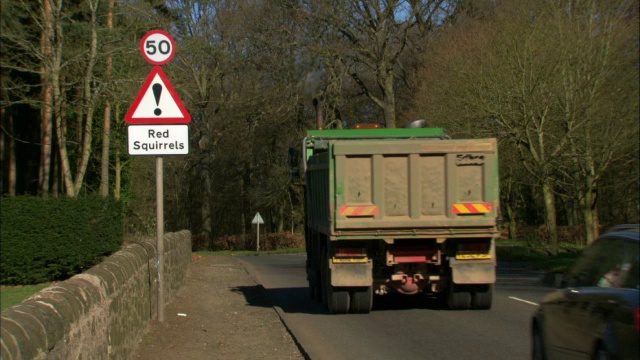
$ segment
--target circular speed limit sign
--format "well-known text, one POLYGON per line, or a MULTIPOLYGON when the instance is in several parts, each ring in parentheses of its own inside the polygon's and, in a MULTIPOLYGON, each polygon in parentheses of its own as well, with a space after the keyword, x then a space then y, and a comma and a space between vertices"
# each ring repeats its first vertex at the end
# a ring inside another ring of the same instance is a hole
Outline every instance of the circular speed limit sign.
POLYGON ((140 43, 140 50, 145 60, 154 65, 163 65, 171 61, 175 54, 175 43, 171 35, 164 31, 160 30, 152 30, 144 35, 140 43))

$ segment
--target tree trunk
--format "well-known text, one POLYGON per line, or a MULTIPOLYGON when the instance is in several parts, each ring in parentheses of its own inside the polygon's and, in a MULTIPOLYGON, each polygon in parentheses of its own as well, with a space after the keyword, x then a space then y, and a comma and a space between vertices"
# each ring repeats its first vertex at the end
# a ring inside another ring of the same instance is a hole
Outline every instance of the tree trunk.
MULTIPOLYGON (((63 30, 61 21, 53 21, 60 18, 62 2, 57 2, 55 8, 51 7, 51 13, 50 17, 45 19, 45 22, 55 28, 54 35, 52 35, 51 43, 53 51, 52 61, 45 69, 50 80, 52 90, 53 104, 53 122, 55 129, 59 153, 61 170, 64 181, 66 195, 73 198, 77 195, 73 180, 73 178, 66 146, 67 142, 67 132, 65 120, 62 116, 63 95, 61 89, 60 69, 61 69, 63 41, 62 43, 63 30)), ((45 0, 45 4, 51 4, 49 0, 45 0)))
POLYGON ((278 215, 277 232, 279 233, 283 233, 284 231, 284 206, 282 203, 279 207, 278 215))
POLYGON ((210 200, 211 186, 209 166, 209 161, 206 161, 201 172, 201 175, 203 179, 202 183, 202 187, 201 208, 202 224, 201 226, 202 232, 208 235, 209 239, 212 239, 212 226, 211 205, 210 200))
POLYGON ((51 170, 52 176, 52 183, 50 192, 52 197, 57 198, 59 197, 60 191, 60 172, 59 159, 56 155, 52 159, 52 172, 51 170))
MULTIPOLYGON (((55 128, 59 146, 58 147, 61 169, 64 182, 66 195, 70 197, 76 197, 76 191, 72 177, 68 154, 66 146, 66 125, 61 117, 58 114, 55 118, 55 128)), ((54 99, 59 99, 61 95, 57 86, 59 85, 56 78, 53 82, 54 86, 54 99)))
POLYGON ((584 221, 585 239, 586 244, 589 245, 594 242, 598 235, 598 230, 599 224, 596 203, 595 193, 591 185, 584 191, 580 191, 579 194, 580 201, 579 201, 581 213, 582 213, 584 221))
POLYGON ((111 109, 111 105, 110 100, 107 99, 105 104, 104 115, 104 122, 102 143, 101 164, 101 178, 99 192, 101 196, 106 197, 109 195, 109 167, 110 133, 111 121, 110 123, 111 109))
POLYGON ((97 54, 97 31, 96 12, 99 1, 96 1, 95 4, 88 0, 91 10, 91 42, 88 60, 84 78, 83 93, 83 102, 86 106, 86 119, 83 131, 83 139, 80 153, 81 157, 75 178, 75 184, 76 196, 82 187, 91 152, 92 139, 93 133, 93 117, 95 112, 94 91, 92 88, 93 74, 93 69, 96 62, 97 54))
MULTIPOLYGON (((41 119, 41 135, 40 139, 41 145, 41 150, 39 174, 39 192, 45 199, 49 194, 52 148, 52 137, 53 129, 52 125, 53 111, 53 99, 51 79, 49 77, 50 74, 43 64, 41 68, 42 72, 41 79, 43 85, 42 94, 41 119)), ((49 0, 44 0, 42 4, 44 27, 41 37, 41 48, 42 54, 48 63, 53 63, 52 47, 52 42, 54 38, 52 8, 49 0)))
MULTIPOLYGON (((12 115, 10 111, 7 112, 5 108, 0 108, 0 119, 2 119, 3 128, 2 135, 0 138, 0 164, 5 165, 5 158, 6 150, 8 150, 7 183, 7 192, 9 196, 14 197, 16 194, 16 171, 15 148, 15 140, 13 136, 13 122, 12 115)), ((0 192, 4 191, 4 177, 0 175, 0 192)))
POLYGON ((121 187, 121 172, 122 168, 120 158, 120 150, 116 148, 115 161, 115 182, 114 197, 117 201, 118 200, 120 199, 121 187))
MULTIPOLYGON (((103 136, 102 143, 101 166, 101 178, 99 191, 101 196, 107 197, 109 193, 109 149, 110 151, 111 109, 110 92, 107 92, 104 113, 103 136)), ((113 28, 113 11, 115 0, 109 0, 108 7, 107 22, 107 26, 110 32, 113 28)), ((106 72, 105 77, 107 81, 111 78, 112 70, 112 58, 110 54, 106 60, 106 72)))
POLYGON ((518 237, 517 228, 516 214, 511 203, 507 202, 507 203, 503 205, 506 210, 508 218, 508 229, 509 235, 508 235, 510 239, 515 239, 518 237))
POLYGON ((394 86, 394 77, 390 74, 386 74, 386 77, 380 81, 381 87, 383 91, 383 109, 385 124, 386 128, 396 128, 396 104, 394 86))
POLYGON ((542 184, 542 188, 545 210, 545 220, 549 242, 552 248, 552 251, 557 252, 558 248, 558 237, 556 219, 556 215, 555 200, 553 191, 552 186, 549 182, 549 180, 544 180, 542 184))
POLYGON ((240 204, 241 216, 240 218, 241 236, 243 244, 244 248, 242 249, 247 250, 247 244, 246 223, 244 203, 244 176, 242 175, 241 174, 242 178, 240 180, 240 204))
POLYGON ((52 91, 48 81, 45 81, 43 91, 43 102, 41 128, 41 158, 39 182, 39 191, 42 197, 46 199, 49 195, 50 187, 51 162, 52 152, 52 135, 53 131, 52 124, 52 91))
POLYGON ((6 140, 8 136, 7 132, 11 130, 6 128, 6 123, 5 116, 6 110, 3 106, 0 110, 0 123, 2 126, 0 129, 2 131, 0 134, 0 197, 4 192, 4 181, 3 170, 5 162, 5 152, 6 140))
POLYGON ((324 116, 323 101, 318 98, 314 98, 313 101, 313 105, 315 109, 316 115, 316 129, 319 130, 323 130, 324 128, 324 116))
MULTIPOLYGON (((9 197, 16 197, 16 181, 17 179, 16 160, 15 139, 12 135, 9 139, 9 151, 8 182, 7 186, 9 197)), ((13 134, 13 116, 10 112, 7 117, 7 122, 9 131, 13 134)))

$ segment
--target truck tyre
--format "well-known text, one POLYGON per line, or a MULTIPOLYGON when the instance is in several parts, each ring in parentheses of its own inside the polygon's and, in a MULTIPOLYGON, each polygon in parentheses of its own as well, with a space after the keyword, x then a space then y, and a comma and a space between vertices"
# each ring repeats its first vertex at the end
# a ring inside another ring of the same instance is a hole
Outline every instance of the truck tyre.
POLYGON ((309 257, 311 258, 308 265, 309 269, 307 270, 310 295, 313 299, 319 302, 323 301, 322 289, 321 274, 321 270, 317 260, 315 256, 315 251, 313 251, 309 257))
POLYGON ((350 295, 347 289, 329 286, 328 295, 328 301, 327 305, 328 309, 331 314, 345 314, 349 312, 350 302, 350 295))
POLYGON ((450 310, 465 310, 469 308, 471 301, 471 293, 464 288, 458 286, 454 284, 450 284, 448 289, 447 296, 447 304, 450 310))
POLYGON ((316 301, 321 302, 322 300, 322 295, 321 286, 319 285, 318 276, 314 275, 309 278, 308 283, 309 281, 309 286, 310 296, 316 301))
POLYGON ((333 287, 331 284, 331 273, 329 267, 329 261, 325 250, 322 259, 322 266, 323 270, 322 275, 322 281, 323 285, 322 294, 323 302, 327 307, 330 314, 345 314, 349 312, 350 300, 349 292, 347 288, 333 287))
POLYGON ((492 304, 492 297, 493 289, 492 285, 489 284, 485 285, 475 285, 471 295, 471 307, 475 309, 482 310, 487 310, 491 308, 492 304))
POLYGON ((352 288, 350 295, 351 301, 350 305, 350 309, 351 313, 369 313, 371 310, 373 302, 373 294, 372 285, 367 287, 360 287, 352 288))

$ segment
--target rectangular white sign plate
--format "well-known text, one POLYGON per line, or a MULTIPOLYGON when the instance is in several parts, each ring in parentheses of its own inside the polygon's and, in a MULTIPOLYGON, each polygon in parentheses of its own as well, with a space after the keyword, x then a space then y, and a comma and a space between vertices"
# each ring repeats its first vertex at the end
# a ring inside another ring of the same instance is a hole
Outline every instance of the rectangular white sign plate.
POLYGON ((189 152, 189 138, 188 125, 128 125, 128 149, 129 155, 143 155, 150 156, 173 155, 187 155, 189 152))

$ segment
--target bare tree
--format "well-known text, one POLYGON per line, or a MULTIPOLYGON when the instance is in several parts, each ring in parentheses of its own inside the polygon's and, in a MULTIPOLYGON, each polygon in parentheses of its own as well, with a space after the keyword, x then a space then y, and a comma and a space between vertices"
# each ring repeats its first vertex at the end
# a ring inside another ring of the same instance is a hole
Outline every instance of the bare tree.
MULTIPOLYGON (((593 196, 598 180, 616 157, 624 153, 622 140, 628 135, 637 138, 637 86, 628 73, 638 72, 622 54, 629 53, 629 37, 634 33, 613 26, 629 12, 596 7, 596 1, 585 1, 579 15, 571 13, 578 11, 553 1, 532 3, 505 3, 498 7, 492 21, 469 21, 454 28, 443 37, 438 50, 433 52, 422 74, 429 83, 423 86, 417 107, 467 129, 466 134, 481 133, 499 137, 510 143, 512 151, 517 151, 522 165, 541 192, 545 210, 545 221, 551 246, 557 247, 557 211, 555 202, 558 188, 563 185, 581 207, 588 242, 595 236, 595 205, 593 196), (623 121, 625 125, 620 128, 603 125, 612 122, 612 114, 616 114, 616 121, 623 121), (612 113, 612 102, 619 109, 612 113)), ((618 1, 618 8, 626 9, 624 1, 618 1)))
MULTIPOLYGON (((111 99, 111 93, 107 92, 105 98, 103 121, 102 151, 101 154, 101 166, 100 175, 101 173, 100 187, 99 191, 102 196, 106 197, 109 193, 109 163, 110 147, 111 125, 111 110, 112 106, 111 99)), ((115 4, 115 0, 108 0, 107 20, 106 22, 107 28, 109 32, 113 31, 113 15, 115 4)), ((106 59, 106 65, 105 78, 107 82, 111 78, 113 70, 113 59, 111 54, 109 54, 106 59)))
POLYGON ((336 71, 336 63, 346 67, 345 71, 357 85, 361 92, 382 110, 385 125, 391 128, 396 127, 396 80, 402 76, 401 58, 407 47, 413 31, 424 32, 435 27, 454 12, 456 1, 431 0, 427 1, 410 1, 388 0, 375 2, 352 0, 344 1, 303 1, 298 9, 302 23, 309 24, 309 33, 302 33, 304 43, 312 52, 323 58, 330 71, 336 71))
POLYGON ((629 45, 638 37, 637 26, 638 19, 632 3, 625 1, 604 2, 591 0, 572 3, 570 8, 556 9, 551 15, 556 33, 554 38, 562 56, 559 64, 557 105, 570 146, 565 154, 567 159, 561 168, 565 177, 569 180, 566 184, 573 192, 584 221, 587 244, 591 243, 599 234, 599 224, 597 194, 600 180, 618 160, 628 153, 627 147, 638 140, 638 68, 633 65, 634 57, 629 54, 629 45))

